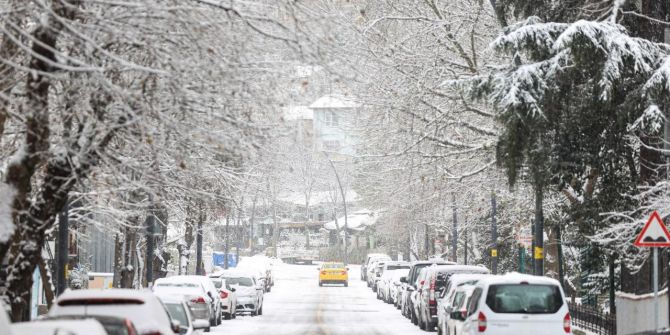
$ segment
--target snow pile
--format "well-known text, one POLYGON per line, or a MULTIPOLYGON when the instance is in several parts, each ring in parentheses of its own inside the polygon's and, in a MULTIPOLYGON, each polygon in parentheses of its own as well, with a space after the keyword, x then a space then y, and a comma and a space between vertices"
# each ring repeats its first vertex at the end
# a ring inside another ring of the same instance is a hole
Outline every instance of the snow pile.
MULTIPOLYGON (((347 216, 347 228, 351 230, 355 230, 362 231, 368 226, 374 225, 377 221, 378 217, 375 213, 364 211, 359 211, 347 216)), ((345 222, 344 217, 341 217, 336 220, 325 223, 324 227, 329 230, 334 230, 343 228, 345 226, 345 222)))
POLYGON ((14 200, 16 193, 15 188, 10 185, 4 183, 0 185, 0 243, 8 241, 14 233, 15 227, 12 220, 12 204, 14 200))

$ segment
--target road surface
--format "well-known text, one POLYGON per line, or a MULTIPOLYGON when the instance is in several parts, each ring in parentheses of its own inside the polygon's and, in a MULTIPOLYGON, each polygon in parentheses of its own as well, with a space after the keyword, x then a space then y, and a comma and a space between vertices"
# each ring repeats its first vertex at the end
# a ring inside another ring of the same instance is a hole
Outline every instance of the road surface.
POLYGON ((351 265, 349 287, 335 286, 318 287, 318 269, 316 265, 281 265, 274 268, 275 284, 273 291, 266 293, 262 317, 240 316, 233 320, 224 320, 222 325, 212 329, 211 334, 295 334, 318 335, 342 335, 359 334, 363 335, 384 334, 401 334, 405 335, 420 334, 428 334, 412 324, 391 305, 376 299, 376 295, 360 279, 360 266, 351 265))

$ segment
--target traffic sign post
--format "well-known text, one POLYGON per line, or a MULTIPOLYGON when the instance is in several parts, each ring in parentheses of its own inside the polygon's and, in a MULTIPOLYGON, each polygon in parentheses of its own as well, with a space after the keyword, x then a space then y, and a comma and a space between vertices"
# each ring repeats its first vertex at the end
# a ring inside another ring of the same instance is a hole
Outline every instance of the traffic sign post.
POLYGON ((658 212, 654 211, 633 244, 638 247, 649 247, 653 248, 653 277, 654 299, 655 312, 654 315, 654 322, 655 330, 660 329, 659 320, 660 320, 659 316, 658 283, 658 247, 670 247, 670 234, 658 212))

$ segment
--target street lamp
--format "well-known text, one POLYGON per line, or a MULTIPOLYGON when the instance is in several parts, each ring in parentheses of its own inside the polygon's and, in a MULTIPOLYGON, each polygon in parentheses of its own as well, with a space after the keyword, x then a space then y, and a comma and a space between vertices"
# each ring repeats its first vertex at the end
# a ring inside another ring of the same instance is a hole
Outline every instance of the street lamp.
POLYGON ((344 248, 344 257, 343 261, 346 267, 348 263, 347 246, 347 240, 348 218, 347 209, 346 198, 343 187, 340 180, 339 175, 333 162, 325 151, 322 152, 329 162, 332 169, 333 169, 340 191, 341 195, 343 199, 344 213, 344 240, 343 244, 344 248))

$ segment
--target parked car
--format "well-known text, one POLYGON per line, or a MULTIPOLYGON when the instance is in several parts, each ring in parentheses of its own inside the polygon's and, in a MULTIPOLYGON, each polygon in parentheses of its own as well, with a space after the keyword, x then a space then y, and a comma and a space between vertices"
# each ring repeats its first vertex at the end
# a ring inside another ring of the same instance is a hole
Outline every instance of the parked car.
POLYGON ((10 319, 8 314, 8 310, 5 306, 5 305, 1 300, 0 302, 0 329, 7 329, 7 335, 12 335, 11 327, 10 326, 11 324, 10 319))
POLYGON ((81 315, 114 316, 128 319, 132 321, 140 335, 171 335, 179 330, 178 325, 173 324, 163 305, 152 292, 143 290, 121 289, 113 289, 101 290, 86 289, 66 291, 58 297, 47 316, 81 315))
POLYGON ((170 295, 181 296, 186 298, 189 306, 193 311, 197 319, 201 319, 210 320, 211 326, 215 326, 221 323, 221 307, 219 293, 209 278, 203 276, 187 275, 181 275, 157 279, 154 284, 153 291, 161 296, 170 295))
POLYGON ((379 265, 383 265, 387 260, 378 260, 380 259, 372 261, 366 269, 366 278, 367 286, 371 288, 375 291, 373 287, 374 282, 376 278, 375 273, 379 265))
POLYGON ((401 289, 402 285, 401 278, 406 277, 409 273, 409 268, 405 269, 401 269, 394 271, 390 281, 389 290, 389 295, 391 302, 396 308, 400 309, 400 299, 401 289))
MULTIPOLYGON (((455 293, 458 288, 464 285, 470 285, 474 286, 480 280, 489 275, 485 274, 477 274, 457 273, 448 278, 446 288, 441 291, 437 304, 438 304, 437 310, 438 320, 437 326, 439 334, 445 334, 447 321, 453 308, 452 304, 454 300, 455 293)), ((467 309, 467 304, 463 307, 467 309)))
POLYGON ((447 334, 453 335, 462 334, 463 325, 467 315, 467 307, 473 292, 475 291, 475 286, 466 284, 464 285, 460 285, 454 292, 454 297, 450 304, 449 316, 444 325, 438 325, 438 335, 447 334))
POLYGON ((480 281, 476 286, 467 309, 467 317, 463 325, 463 334, 516 334, 520 335, 537 334, 539 329, 543 335, 562 334, 571 334, 572 330, 570 316, 564 293, 558 281, 551 278, 513 273, 500 276, 491 276, 480 281))
POLYGON ((319 286, 323 286, 323 284, 341 284, 348 288, 348 272, 349 268, 344 265, 344 263, 338 262, 324 262, 319 268, 319 278, 318 280, 319 286))
POLYGON ((251 257, 246 257, 240 260, 240 261, 236 268, 238 270, 247 272, 255 274, 257 281, 263 285, 265 292, 270 292, 274 282, 272 271, 272 261, 267 257, 263 255, 256 255, 251 257))
POLYGON ((237 270, 229 270, 220 273, 220 277, 226 280, 230 287, 236 289, 237 302, 236 311, 237 314, 250 313, 251 316, 262 315, 263 311, 264 285, 258 281, 254 274, 251 274, 237 270))
POLYGON ((414 308, 412 304, 411 295, 416 289, 416 280, 422 268, 435 264, 440 265, 455 264, 455 263, 442 260, 436 260, 420 261, 411 262, 409 274, 405 278, 401 278, 402 285, 399 296, 400 296, 401 312, 404 316, 414 321, 416 317, 413 312, 414 308))
POLYGON ((107 335, 107 333, 102 325, 94 319, 90 318, 89 319, 79 320, 55 320, 43 321, 21 322, 12 324, 11 331, 13 335, 40 335, 44 334, 67 335, 107 335))
POLYGON ((377 283, 377 298, 386 302, 389 303, 391 302, 389 297, 390 293, 391 279, 396 271, 401 270, 405 270, 409 271, 409 263, 405 262, 386 262, 384 265, 381 276, 377 283))
POLYGON ((196 319, 194 314, 187 304, 187 302, 183 297, 173 296, 159 296, 172 320, 178 322, 180 331, 179 332, 180 335, 192 335, 201 334, 203 330, 207 331, 210 327, 210 323, 208 319, 196 319))
POLYGON ((224 319, 228 320, 236 317, 236 312, 237 300, 236 289, 230 286, 226 280, 215 275, 209 277, 210 278, 219 292, 221 303, 221 309, 224 319))
POLYGON ((418 324, 420 328, 431 332, 437 324, 438 319, 437 312, 437 300, 442 291, 446 289, 448 279, 453 275, 458 273, 479 274, 490 274, 489 270, 482 266, 460 265, 435 265, 425 268, 425 276, 420 290, 417 290, 417 304, 415 308, 418 316, 418 324))
POLYGON ((38 320, 43 321, 54 321, 59 320, 63 321, 68 320, 80 320, 93 319, 99 322, 103 327, 108 335, 134 335, 138 334, 137 330, 132 321, 128 318, 111 316, 91 315, 66 315, 62 316, 57 316, 51 317, 47 316, 38 320))
POLYGON ((366 260, 361 267, 360 276, 361 276, 361 280, 366 281, 367 281, 367 269, 371 263, 376 261, 383 260, 387 261, 386 260, 390 261, 391 257, 386 254, 380 253, 372 253, 367 255, 366 260))

